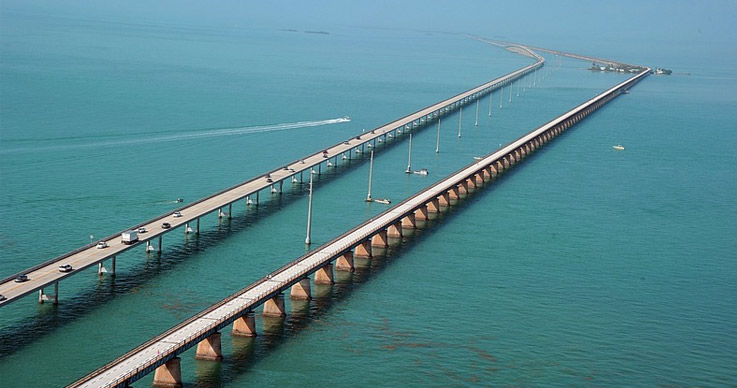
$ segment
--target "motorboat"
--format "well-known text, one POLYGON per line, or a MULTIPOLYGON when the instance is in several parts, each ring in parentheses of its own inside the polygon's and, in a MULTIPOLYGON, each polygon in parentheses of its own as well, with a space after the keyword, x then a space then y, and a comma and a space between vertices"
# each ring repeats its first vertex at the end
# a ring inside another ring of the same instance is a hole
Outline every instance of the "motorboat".
POLYGON ((419 175, 425 176, 428 175, 428 172, 426 168, 421 168, 423 169, 413 171, 414 174, 419 175))
POLYGON ((615 150, 621 151, 625 150, 625 147, 622 145, 614 145, 613 148, 615 150))
POLYGON ((375 202, 383 204, 390 204, 391 202, 391 200, 384 198, 378 198, 373 200, 373 202, 375 202))

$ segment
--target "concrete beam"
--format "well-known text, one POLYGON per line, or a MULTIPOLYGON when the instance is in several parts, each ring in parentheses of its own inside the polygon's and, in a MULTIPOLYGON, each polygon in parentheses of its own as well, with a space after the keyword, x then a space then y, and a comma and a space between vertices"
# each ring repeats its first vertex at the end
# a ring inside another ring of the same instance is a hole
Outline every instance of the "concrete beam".
POLYGON ((291 288, 290 296, 292 299, 303 300, 311 300, 311 287, 309 278, 305 278, 294 284, 291 288))
POLYGON ((402 219, 402 227, 405 228, 412 229, 416 228, 416 221, 414 213, 409 213, 403 218, 402 219))
POLYGON ((182 388, 181 368, 180 365, 181 360, 178 356, 168 361, 163 365, 159 366, 155 371, 153 383, 153 386, 164 388, 182 388))
POLYGON ((244 315, 234 321, 232 330, 231 335, 245 337, 254 337, 257 335, 255 322, 255 318, 254 313, 249 311, 244 315))
POLYGON ((387 231, 387 236, 390 237, 396 237, 401 238, 403 235, 402 230, 401 221, 398 221, 389 226, 389 227, 387 231))
POLYGON ((345 271, 354 271, 353 255, 353 251, 348 251, 342 255, 337 258, 335 268, 336 270, 345 271))
POLYGON ((317 284, 324 284, 329 285, 334 284, 334 280, 333 265, 328 263, 322 267, 315 272, 315 276, 314 283, 317 284))
POLYGON ((428 218, 428 210, 426 205, 423 205, 414 211, 415 220, 427 220, 428 218))
MULTIPOLYGON (((436 198, 431 200, 431 201, 427 203, 427 209, 428 213, 440 213, 440 202, 438 198, 436 198)), ((401 222, 400 224, 400 231, 401 229, 401 222)))
POLYGON ((370 239, 362 242, 358 245, 355 248, 353 256, 356 257, 372 257, 371 243, 370 239))
POLYGON ((284 295, 280 293, 274 297, 268 300, 264 303, 263 314, 265 316, 270 316, 281 317, 286 316, 284 300, 284 295))
POLYGON ((384 248, 388 247, 388 241, 387 230, 381 230, 374 234, 371 238, 371 246, 373 247, 377 247, 384 248))
POLYGON ((198 343, 196 352, 195 359, 201 360, 218 361, 223 359, 221 344, 221 333, 216 332, 211 335, 198 343))

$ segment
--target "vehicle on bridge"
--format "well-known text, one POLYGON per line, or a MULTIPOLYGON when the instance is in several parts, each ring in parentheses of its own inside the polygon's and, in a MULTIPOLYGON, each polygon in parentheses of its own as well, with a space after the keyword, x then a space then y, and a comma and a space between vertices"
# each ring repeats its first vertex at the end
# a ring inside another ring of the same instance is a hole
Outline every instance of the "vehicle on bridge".
POLYGON ((14 280, 16 283, 20 283, 25 282, 29 280, 28 276, 25 274, 20 274, 22 275, 18 275, 14 280))
POLYGON ((97 243, 96 248, 99 249, 103 249, 108 247, 108 245, 105 241, 101 241, 97 243))
POLYGON ((137 232, 138 231, 130 230, 121 233, 121 241, 125 244, 129 245, 134 243, 138 241, 138 237, 137 232))
POLYGON ((162 223, 162 229, 167 229, 171 228, 171 224, 167 222, 163 222, 165 223, 162 223))
POLYGON ((71 272, 73 269, 73 267, 69 264, 64 264, 59 266, 59 272, 71 272))

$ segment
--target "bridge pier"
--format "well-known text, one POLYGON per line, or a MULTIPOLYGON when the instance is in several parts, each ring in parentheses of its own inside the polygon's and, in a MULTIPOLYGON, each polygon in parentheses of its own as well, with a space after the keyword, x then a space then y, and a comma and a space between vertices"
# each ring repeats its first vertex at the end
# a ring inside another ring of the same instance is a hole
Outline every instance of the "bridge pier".
POLYGON ((280 293, 265 302, 264 305, 262 315, 264 316, 281 317, 286 316, 284 300, 284 296, 283 293, 280 293))
POLYGON ((43 304, 46 301, 52 301, 53 304, 56 305, 58 304, 59 284, 60 283, 56 282, 54 284, 54 294, 50 295, 45 293, 43 288, 39 289, 39 303, 43 304))
POLYGON ((387 230, 387 236, 390 237, 394 237, 399 238, 403 237, 401 221, 398 221, 389 226, 387 230))
POLYGON ((342 271, 354 271, 353 255, 353 251, 348 251, 338 257, 336 261, 335 269, 342 271))
POLYGON ((409 213, 403 218, 402 219, 402 226, 403 228, 414 229, 416 228, 416 221, 415 214, 413 213, 409 213))
POLYGON ((353 252, 353 257, 365 257, 369 258, 372 257, 371 241, 369 240, 365 240, 355 247, 354 254, 353 252))
POLYGON ((155 369, 153 384, 155 387, 168 388, 182 388, 181 368, 180 365, 181 359, 178 357, 174 357, 162 365, 155 369))
POLYGON ((334 284, 334 279, 333 266, 331 263, 327 263, 322 267, 315 272, 315 276, 314 283, 319 284, 329 285, 334 284))
POLYGON ((198 343, 195 358, 199 360, 218 361, 223 359, 221 344, 221 333, 215 332, 208 337, 198 343))
POLYGON ((433 199, 427 203, 427 207, 426 208, 429 214, 430 213, 440 213, 440 202, 438 198, 433 199))
POLYGON ((255 316, 253 312, 249 311, 244 315, 240 317, 234 321, 232 330, 231 335, 243 337, 253 337, 257 336, 256 326, 255 321, 255 316))
POLYGON ((291 299, 304 300, 311 300, 311 293, 310 278, 305 278, 294 284, 291 288, 290 295, 291 299))
POLYGON ((427 220, 428 218, 428 212, 427 205, 423 205, 414 211, 415 220, 427 220))
POLYGON ((374 247, 384 248, 388 247, 387 230, 386 229, 382 230, 381 230, 375 234, 371 237, 371 246, 374 247))
POLYGON ((438 198, 439 206, 450 207, 450 192, 443 192, 438 198))
MULTIPOLYGON (((459 189, 457 185, 452 186, 450 189, 447 193, 449 197, 449 199, 456 199, 456 200, 460 198, 460 194, 459 189)), ((450 201, 448 201, 448 204, 450 204, 450 201)))

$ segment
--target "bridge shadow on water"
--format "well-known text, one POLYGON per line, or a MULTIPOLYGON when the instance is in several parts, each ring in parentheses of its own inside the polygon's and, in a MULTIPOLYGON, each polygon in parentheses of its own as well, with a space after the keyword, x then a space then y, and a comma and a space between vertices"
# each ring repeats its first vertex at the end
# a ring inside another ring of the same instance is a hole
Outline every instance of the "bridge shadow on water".
MULTIPOLYGON (((283 194, 271 194, 266 190, 262 191, 259 206, 248 206, 247 212, 234 212, 231 219, 223 218, 212 228, 202 229, 199 235, 189 234, 185 238, 165 247, 162 255, 154 252, 144 253, 145 259, 123 271, 118 271, 115 277, 105 275, 99 278, 94 286, 90 286, 90 280, 78 280, 84 276, 94 276, 94 266, 83 270, 86 274, 80 274, 73 279, 75 289, 82 289, 74 294, 64 294, 64 282, 59 283, 61 291, 59 305, 54 305, 49 302, 38 304, 36 309, 30 309, 26 306, 17 306, 22 303, 37 303, 31 300, 36 294, 28 295, 12 305, 2 308, 3 312, 17 313, 17 318, 8 319, 0 333, 0 360, 19 351, 45 336, 62 329, 67 325, 94 312, 106 303, 140 289, 150 282, 167 274, 183 262, 196 257, 209 248, 250 228, 258 226, 259 222, 273 215, 292 202, 308 195, 309 178, 304 182, 292 183, 286 179, 283 194)), ((318 187, 332 183, 348 170, 369 163, 369 151, 348 159, 339 161, 337 166, 329 168, 323 165, 321 175, 315 175, 314 186, 318 187)), ((396 146, 408 137, 402 136, 393 141, 384 142, 376 148, 382 150, 396 146)), ((129 252, 118 257, 119 266, 122 258, 129 260, 133 257, 129 252)), ((180 226, 166 235, 172 236, 183 229, 180 226)), ((188 315, 194 315, 198 310, 188 315)))

